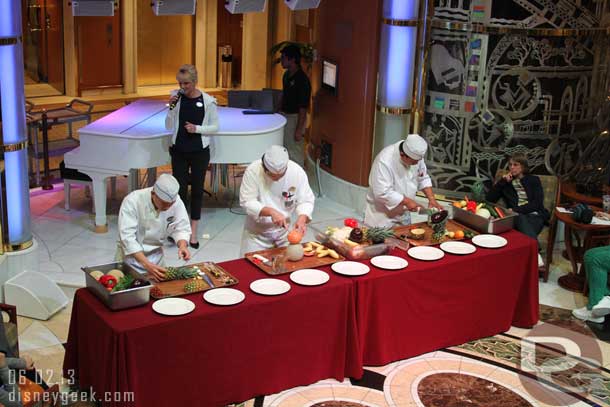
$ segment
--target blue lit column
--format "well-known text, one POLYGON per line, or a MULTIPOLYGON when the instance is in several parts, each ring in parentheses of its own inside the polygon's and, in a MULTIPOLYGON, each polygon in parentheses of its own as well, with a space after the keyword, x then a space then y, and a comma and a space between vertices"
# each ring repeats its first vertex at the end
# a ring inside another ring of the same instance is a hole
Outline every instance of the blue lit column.
POLYGON ((384 147, 399 140, 404 139, 409 130, 412 109, 414 108, 414 93, 418 92, 417 86, 421 64, 418 58, 420 53, 418 46, 418 29, 420 25, 420 8, 426 4, 427 0, 384 0, 381 29, 376 121, 373 151, 374 156, 384 147))
POLYGON ((30 209, 27 162, 27 139, 26 135, 23 54, 21 31, 21 1, 0 1, 0 92, 2 123, 2 143, 0 147, 4 153, 5 171, 4 199, 3 204, 6 208, 7 219, 3 219, 3 224, 7 226, 8 234, 4 238, 4 246, 9 251, 15 251, 27 248, 32 245, 32 238, 30 220, 30 209))

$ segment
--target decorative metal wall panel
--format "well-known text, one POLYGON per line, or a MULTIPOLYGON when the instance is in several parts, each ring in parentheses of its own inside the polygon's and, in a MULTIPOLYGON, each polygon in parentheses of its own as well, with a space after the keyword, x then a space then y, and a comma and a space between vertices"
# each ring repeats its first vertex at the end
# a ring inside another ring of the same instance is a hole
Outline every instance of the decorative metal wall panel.
POLYGON ((565 177, 587 177, 589 181, 602 179, 610 158, 610 135, 600 133, 608 127, 607 97, 608 61, 608 36, 599 23, 610 19, 609 0, 435 0, 433 26, 429 48, 428 78, 424 132, 430 143, 427 164, 437 186, 444 189, 468 191, 473 183, 482 179, 493 179, 498 169, 504 168, 511 153, 522 152, 526 154, 532 171, 539 174, 555 173, 565 177))

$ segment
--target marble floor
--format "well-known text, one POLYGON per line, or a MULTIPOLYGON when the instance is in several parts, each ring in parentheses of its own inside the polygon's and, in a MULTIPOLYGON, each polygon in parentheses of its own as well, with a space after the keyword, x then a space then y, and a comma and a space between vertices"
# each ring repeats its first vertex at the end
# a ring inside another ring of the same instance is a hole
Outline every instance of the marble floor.
MULTIPOLYGON (((367 368, 365 377, 359 382, 329 380, 267 396, 263 399, 246 401, 245 405, 289 407, 293 406, 355 406, 490 406, 605 405, 609 402, 610 376, 606 367, 610 367, 610 344, 596 339, 587 325, 572 319, 569 310, 584 305, 586 298, 580 294, 568 292, 557 285, 557 279, 568 271, 569 264, 556 255, 548 283, 540 282, 540 301, 545 307, 540 314, 549 321, 540 323, 533 331, 551 326, 564 331, 555 334, 576 332, 591 339, 595 351, 591 360, 573 359, 575 365, 587 365, 572 376, 549 376, 548 380, 538 380, 519 362, 524 337, 532 335, 532 331, 514 328, 504 334, 383 366, 367 368), (580 381, 575 385, 574 376, 580 381)), ((63 184, 56 184, 52 191, 31 190, 32 229, 39 246, 40 270, 58 283, 71 298, 76 288, 84 286, 84 276, 80 266, 112 262, 116 251, 117 217, 121 197, 126 194, 126 179, 119 179, 117 198, 108 200, 108 215, 109 233, 94 234, 90 199, 83 188, 73 188, 70 211, 65 211, 63 184)), ((230 190, 222 190, 212 198, 206 198, 198 234, 201 245, 193 254, 194 261, 209 261, 220 262, 238 257, 240 237, 245 217, 230 209, 232 198, 230 190)), ((18 317, 20 351, 32 355, 44 379, 51 383, 62 383, 61 368, 72 303, 46 322, 18 317)), ((353 211, 325 198, 316 200, 315 221, 322 221, 359 215, 353 211)), ((166 247, 168 263, 178 264, 176 248, 166 247)), ((562 353, 549 347, 546 352, 562 353)), ((314 236, 310 229, 306 240, 314 236)), ((86 406, 90 403, 72 404, 86 406)), ((561 359, 548 357, 550 361, 561 359)))

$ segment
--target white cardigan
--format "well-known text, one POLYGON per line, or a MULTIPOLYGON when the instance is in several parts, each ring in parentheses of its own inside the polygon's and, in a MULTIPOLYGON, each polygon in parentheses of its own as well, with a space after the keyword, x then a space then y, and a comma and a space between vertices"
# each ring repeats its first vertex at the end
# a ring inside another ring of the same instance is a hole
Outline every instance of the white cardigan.
MULTIPOLYGON (((210 142, 208 134, 212 134, 217 132, 219 128, 219 122, 217 108, 217 102, 215 98, 201 91, 203 98, 205 111, 203 121, 201 124, 196 126, 196 133, 201 134, 203 149, 209 146, 210 142)), ((181 103, 181 99, 179 99, 174 109, 168 111, 165 121, 165 126, 167 130, 173 130, 171 145, 175 144, 178 132, 179 114, 181 103)), ((172 95, 177 94, 177 91, 172 91, 172 95)))

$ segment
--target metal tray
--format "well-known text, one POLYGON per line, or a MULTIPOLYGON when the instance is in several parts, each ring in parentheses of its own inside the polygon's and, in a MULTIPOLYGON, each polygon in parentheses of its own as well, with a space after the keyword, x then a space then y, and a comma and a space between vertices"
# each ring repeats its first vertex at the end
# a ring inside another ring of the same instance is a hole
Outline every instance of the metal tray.
POLYGON ((136 278, 143 278, 143 276, 131 267, 123 262, 115 262, 111 263, 93 266, 82 267, 81 269, 85 272, 86 280, 86 287, 106 305, 110 310, 118 310, 145 305, 150 301, 150 291, 153 286, 150 284, 143 286, 115 292, 110 292, 90 274, 93 270, 99 270, 105 274, 114 269, 119 269, 125 274, 129 274, 136 278))
POLYGON ((504 207, 494 204, 489 204, 498 207, 507 215, 503 218, 492 219, 492 218, 488 219, 452 205, 453 215, 453 219, 465 225, 482 233, 499 234, 513 229, 516 216, 517 218, 517 213, 509 213, 504 207))

